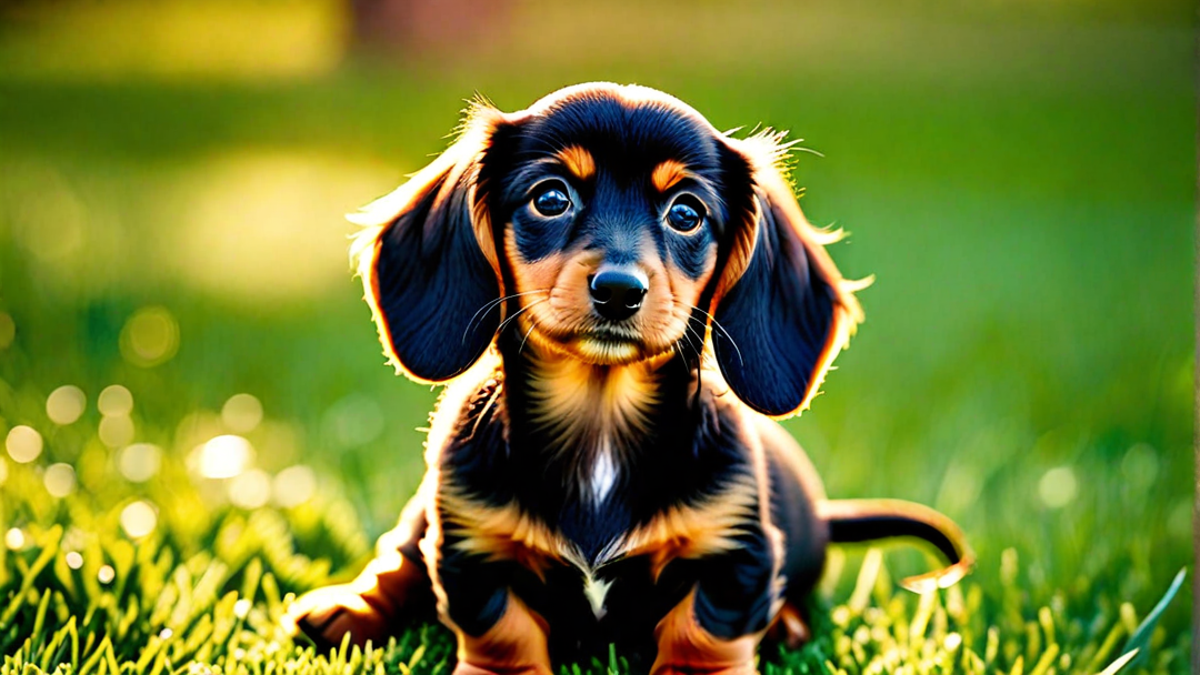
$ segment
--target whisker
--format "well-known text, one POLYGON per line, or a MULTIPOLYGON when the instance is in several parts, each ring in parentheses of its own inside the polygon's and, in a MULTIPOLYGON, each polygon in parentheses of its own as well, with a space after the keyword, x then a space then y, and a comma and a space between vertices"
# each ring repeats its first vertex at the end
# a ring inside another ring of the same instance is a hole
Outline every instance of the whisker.
POLYGON ((744 361, 739 347, 736 342, 728 332, 713 315, 702 309, 693 305, 687 305, 692 309, 698 311, 711 319, 715 327, 729 340, 736 350, 739 360, 739 365, 744 365, 744 361))
POLYGON ((544 298, 528 305, 527 305, 516 312, 510 317, 504 320, 497 330, 498 334, 503 332, 506 326, 513 322, 519 316, 533 307, 543 302, 547 302, 550 298, 544 298))
POLYGON ((466 338, 478 318, 481 322, 491 310, 507 300, 527 295, 538 293, 550 293, 549 289, 536 289, 529 291, 508 295, 488 302, 475 313, 468 322, 462 337, 461 342, 465 343, 466 338))
MULTIPOLYGON (((685 343, 686 346, 690 347, 692 351, 696 354, 697 364, 699 364, 702 358, 699 352, 689 343, 685 343)), ((680 351, 680 357, 686 361, 686 356, 680 351)))
MULTIPOLYGON (((691 316, 687 314, 683 314, 682 321, 685 331, 690 331, 690 335, 686 334, 682 336, 672 344, 680 358, 686 360, 685 354, 676 347, 681 342, 686 343, 696 355, 698 361, 702 359, 701 351, 703 347, 703 341, 690 326, 691 316), (699 348, 692 343, 692 339, 697 339, 699 343, 699 348)), ((675 315, 677 310, 683 309, 679 304, 673 303, 671 312, 672 318, 680 318, 675 315)))
POLYGON ((530 336, 536 326, 536 318, 531 316, 531 324, 530 328, 526 333, 520 345, 518 352, 519 357, 523 351, 524 347, 530 336))
POLYGON ((685 331, 685 335, 680 338, 679 342, 682 342, 689 347, 696 355, 698 366, 703 359, 702 353, 704 342, 703 337, 690 325, 692 320, 690 314, 683 322, 685 331), (694 338, 695 343, 691 342, 694 338))
MULTIPOLYGON (((678 341, 672 344, 672 348, 681 360, 687 365, 687 359, 678 341)), ((698 374, 701 368, 700 362, 702 358, 698 353, 697 356, 696 370, 698 374)))
POLYGON ((692 344, 690 340, 686 342, 696 354, 698 361, 702 361, 701 349, 704 341, 702 336, 689 324, 691 324, 690 320, 685 323, 685 331, 692 336, 696 340, 696 344, 692 344))

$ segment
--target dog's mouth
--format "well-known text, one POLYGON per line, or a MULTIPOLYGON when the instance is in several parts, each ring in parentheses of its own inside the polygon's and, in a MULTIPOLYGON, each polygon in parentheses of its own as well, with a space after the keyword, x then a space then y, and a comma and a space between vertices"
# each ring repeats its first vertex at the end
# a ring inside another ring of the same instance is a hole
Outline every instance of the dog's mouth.
POLYGON ((622 365, 643 360, 646 355, 641 345, 633 341, 585 336, 577 339, 571 344, 572 349, 581 360, 598 365, 622 365))
POLYGON ((648 357, 645 341, 638 332, 619 326, 601 325, 578 333, 571 339, 569 344, 578 355, 588 362, 605 365, 623 364, 641 360, 648 357))
POLYGON ((670 343, 664 348, 656 348, 641 332, 630 327, 603 323, 572 329, 566 329, 555 326, 544 326, 542 322, 524 327, 525 334, 524 341, 548 347, 554 351, 596 365, 625 365, 657 357, 671 350, 670 343))
POLYGON ((609 325, 599 325, 588 330, 582 331, 578 334, 579 338, 608 343, 634 343, 641 344, 643 340, 639 332, 625 327, 609 325))
POLYGON ((553 340, 565 351, 582 361, 599 365, 622 365, 642 360, 650 356, 642 337, 630 329, 602 325, 582 330, 548 336, 553 340))

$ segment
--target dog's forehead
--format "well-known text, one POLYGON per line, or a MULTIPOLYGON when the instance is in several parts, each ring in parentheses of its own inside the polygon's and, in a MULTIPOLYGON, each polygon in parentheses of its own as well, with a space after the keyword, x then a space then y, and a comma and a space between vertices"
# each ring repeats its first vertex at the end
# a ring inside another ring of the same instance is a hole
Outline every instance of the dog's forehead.
POLYGON ((530 115, 521 135, 520 154, 528 160, 549 156, 575 146, 586 150, 600 167, 624 171, 649 171, 667 161, 679 162, 693 171, 718 168, 720 134, 697 112, 676 99, 647 88, 616 87, 577 89, 540 102, 529 110, 530 115))

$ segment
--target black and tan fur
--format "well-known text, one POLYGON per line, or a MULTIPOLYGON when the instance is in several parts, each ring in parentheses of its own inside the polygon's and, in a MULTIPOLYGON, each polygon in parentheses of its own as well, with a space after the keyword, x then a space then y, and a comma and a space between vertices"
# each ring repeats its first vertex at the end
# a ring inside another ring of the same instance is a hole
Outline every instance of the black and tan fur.
POLYGON ((399 371, 420 382, 447 382, 427 439, 428 474, 395 530, 380 540, 378 559, 352 584, 318 590, 297 601, 289 615, 306 633, 323 642, 382 640, 410 620, 437 616, 459 636, 457 673, 550 673, 552 664, 602 650, 611 642, 653 660, 652 673, 752 673, 756 646, 773 622, 791 643, 805 638, 799 608, 821 574, 828 543, 910 535, 931 541, 953 565, 916 582, 928 588, 955 582, 971 564, 955 525, 927 507, 896 501, 829 501, 801 449, 774 421, 806 408, 834 358, 861 319, 859 305, 822 246, 836 237, 809 226, 778 167, 787 146, 770 133, 739 140, 718 132, 699 114, 675 98, 642 87, 590 84, 564 89, 515 114, 475 105, 457 142, 410 181, 354 219, 367 227, 355 254, 386 353, 399 371), (640 308, 619 322, 596 313, 594 279, 601 267, 628 270, 646 281, 640 308))

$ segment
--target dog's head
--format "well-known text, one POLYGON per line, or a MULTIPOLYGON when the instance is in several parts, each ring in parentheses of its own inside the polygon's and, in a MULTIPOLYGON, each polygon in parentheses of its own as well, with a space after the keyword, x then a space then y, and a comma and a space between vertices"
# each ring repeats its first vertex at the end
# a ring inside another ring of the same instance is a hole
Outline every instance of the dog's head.
POLYGON ((515 331, 541 349, 599 365, 618 365, 701 351, 710 335, 713 353, 730 388, 744 402, 769 416, 788 416, 805 407, 862 314, 851 292, 822 246, 835 237, 809 226, 778 166, 784 149, 773 134, 737 140, 719 132, 689 105, 645 87, 589 83, 558 91, 523 111, 507 114, 479 104, 470 111, 459 139, 434 162, 351 220, 370 227, 358 241, 359 266, 385 349, 394 364, 415 380, 438 382, 455 377, 473 364, 501 331, 515 331))

